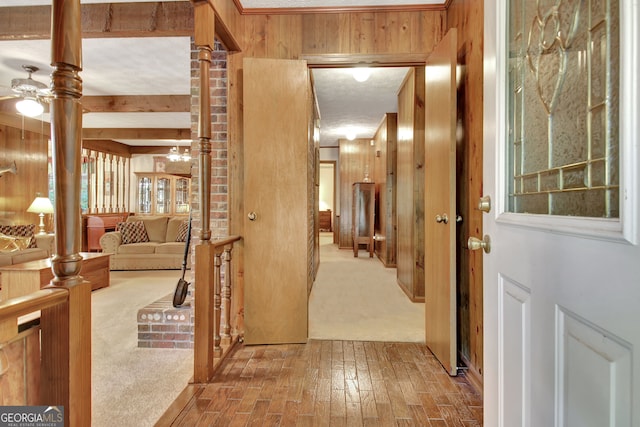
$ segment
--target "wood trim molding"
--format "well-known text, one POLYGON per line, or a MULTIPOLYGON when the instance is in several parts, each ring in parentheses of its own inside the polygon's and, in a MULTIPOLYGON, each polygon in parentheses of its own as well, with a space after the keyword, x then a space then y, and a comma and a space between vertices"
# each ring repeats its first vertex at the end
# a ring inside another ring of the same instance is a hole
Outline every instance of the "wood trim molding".
POLYGON ((429 11, 442 11, 447 9, 452 0, 448 0, 444 5, 424 4, 402 5, 372 6, 350 6, 328 7, 308 7, 286 8, 251 8, 247 9, 243 7, 239 0, 232 0, 241 15, 271 15, 316 14, 343 13, 361 13, 406 12, 429 11))
POLYGON ((309 67, 314 68, 339 68, 365 65, 383 67, 395 67, 400 66, 404 67, 419 66, 424 66, 426 62, 427 54, 302 54, 299 59, 306 60, 309 67))

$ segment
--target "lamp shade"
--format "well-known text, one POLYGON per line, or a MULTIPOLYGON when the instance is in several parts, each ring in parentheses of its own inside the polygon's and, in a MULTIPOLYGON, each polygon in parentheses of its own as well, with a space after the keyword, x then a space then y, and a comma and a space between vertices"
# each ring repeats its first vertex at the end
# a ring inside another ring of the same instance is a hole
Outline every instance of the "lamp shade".
POLYGON ((43 114, 44 108, 41 103, 36 100, 28 97, 16 103, 16 109, 23 115, 29 117, 33 117, 43 114))
POLYGON ((49 198, 45 197, 37 196, 27 210, 27 212, 34 213, 53 213, 54 209, 52 203, 49 198))

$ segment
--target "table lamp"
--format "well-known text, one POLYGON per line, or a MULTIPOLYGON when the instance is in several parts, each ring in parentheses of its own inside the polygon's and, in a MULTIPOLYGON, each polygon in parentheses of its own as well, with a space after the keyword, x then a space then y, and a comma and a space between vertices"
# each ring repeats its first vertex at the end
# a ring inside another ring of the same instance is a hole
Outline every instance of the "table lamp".
POLYGON ((49 213, 53 213, 54 209, 50 199, 46 197, 42 197, 38 195, 34 200, 27 210, 27 212, 33 213, 37 213, 40 219, 39 228, 39 234, 46 234, 44 220, 44 214, 49 213))

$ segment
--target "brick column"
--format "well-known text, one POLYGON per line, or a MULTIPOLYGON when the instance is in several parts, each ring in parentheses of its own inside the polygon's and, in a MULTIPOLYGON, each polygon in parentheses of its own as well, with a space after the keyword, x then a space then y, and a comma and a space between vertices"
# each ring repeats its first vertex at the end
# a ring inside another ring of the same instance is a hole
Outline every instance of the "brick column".
MULTIPOLYGON (((212 234, 212 240, 228 236, 229 229, 228 214, 228 172, 227 149, 227 53, 224 47, 216 41, 215 49, 212 53, 212 63, 210 71, 211 127, 211 188, 209 189, 211 198, 210 227, 212 234)), ((199 74, 198 53, 192 42, 191 67, 191 91, 192 95, 191 108, 192 157, 197 159, 198 153, 197 131, 198 127, 198 92, 199 74)), ((192 171, 192 189, 193 225, 192 244, 199 244, 198 234, 202 227, 198 195, 201 190, 198 186, 198 171, 196 167, 192 171)))

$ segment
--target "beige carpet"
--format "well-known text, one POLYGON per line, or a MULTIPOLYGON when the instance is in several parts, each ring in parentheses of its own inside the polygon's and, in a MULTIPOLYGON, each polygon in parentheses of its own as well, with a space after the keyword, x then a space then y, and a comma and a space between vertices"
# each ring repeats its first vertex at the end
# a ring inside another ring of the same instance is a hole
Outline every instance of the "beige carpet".
POLYGON ((396 283, 396 268, 385 268, 376 257, 370 258, 368 252, 360 250, 357 258, 353 256, 353 250, 340 250, 332 242, 331 235, 323 233, 320 242, 320 267, 310 296, 309 309, 309 338, 324 339, 375 341, 425 342, 425 318, 424 303, 412 303, 396 283))
POLYGON ((152 426, 185 387, 193 374, 193 351, 180 349, 150 349, 137 347, 137 310, 172 292, 180 276, 180 271, 176 270, 111 273, 111 286, 92 292, 93 365, 92 370, 92 426, 99 427, 126 426, 152 426))
MULTIPOLYGON (((93 341, 93 427, 129 426, 144 427, 153 425, 185 387, 193 374, 193 350, 151 349, 137 347, 137 310, 172 292, 180 275, 179 270, 168 271, 112 272, 111 286, 92 293, 93 341)), ((315 339, 424 342, 424 304, 412 303, 396 284, 396 269, 385 269, 377 258, 369 258, 368 253, 361 251, 358 258, 354 258, 352 250, 339 250, 331 242, 331 235, 323 233, 321 240, 321 265, 310 297, 309 308, 309 337, 315 339)))

